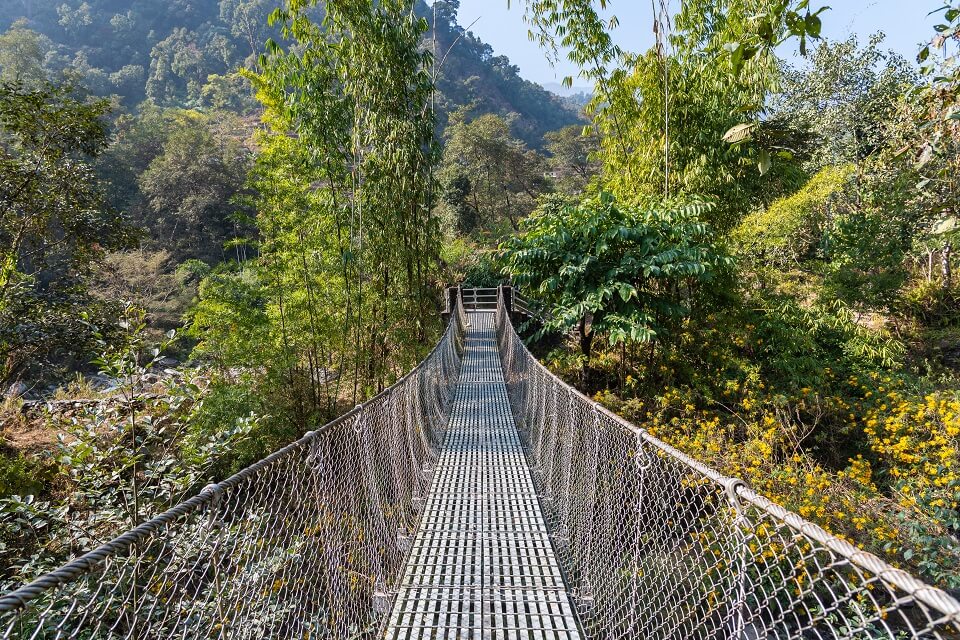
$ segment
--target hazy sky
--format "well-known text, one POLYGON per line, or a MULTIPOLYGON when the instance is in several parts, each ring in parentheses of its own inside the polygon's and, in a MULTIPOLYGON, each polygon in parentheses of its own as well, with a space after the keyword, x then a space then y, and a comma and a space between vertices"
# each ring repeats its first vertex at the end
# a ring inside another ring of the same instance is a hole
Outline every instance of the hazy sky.
MULTIPOLYGON (((822 15, 824 36, 833 39, 842 39, 852 33, 859 35, 864 43, 871 33, 882 31, 886 34, 885 46, 914 61, 919 42, 929 40, 934 34, 935 17, 927 16, 932 11, 944 5, 944 0, 819 0, 813 0, 812 6, 830 5, 831 9, 822 15)), ((496 53, 506 55, 520 68, 523 77, 538 82, 559 82, 565 75, 574 75, 576 70, 565 59, 554 69, 550 65, 539 48, 527 39, 527 26, 523 21, 523 0, 511 0, 509 10, 507 0, 461 0, 459 22, 463 27, 480 18, 470 30, 494 48, 496 53)), ((618 44, 624 49, 636 51, 648 48, 653 40, 651 29, 651 10, 649 0, 612 0, 612 13, 616 15, 620 23, 613 33, 618 44)), ((796 46, 794 42, 784 55, 795 55, 796 46)), ((680 0, 672 0, 675 7, 680 0)), ((588 84, 580 80, 574 84, 588 84)))

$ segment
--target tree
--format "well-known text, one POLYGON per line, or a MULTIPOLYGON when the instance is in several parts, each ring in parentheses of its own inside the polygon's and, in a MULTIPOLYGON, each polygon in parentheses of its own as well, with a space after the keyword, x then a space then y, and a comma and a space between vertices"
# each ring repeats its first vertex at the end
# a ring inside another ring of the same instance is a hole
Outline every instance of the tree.
POLYGON ((612 74, 607 87, 611 106, 598 109, 596 119, 602 137, 600 154, 608 187, 621 197, 694 195, 709 198, 718 205, 710 212, 710 221, 721 234, 733 228, 745 212, 770 203, 774 197, 801 185, 804 178, 788 154, 772 164, 769 150, 749 145, 729 145, 723 137, 736 124, 760 118, 768 93, 776 84, 779 68, 772 52, 762 49, 740 65, 730 58, 729 46, 746 40, 754 27, 753 16, 771 3, 760 0, 753 2, 687 0, 676 17, 670 52, 654 48, 642 55, 628 57, 625 71, 612 74))
POLYGON ((550 155, 547 161, 551 170, 553 178, 559 190, 570 195, 582 193, 593 178, 599 174, 599 164, 593 158, 599 147, 599 140, 593 131, 576 124, 545 134, 545 149, 550 155))
POLYGON ((723 134, 743 119, 759 119, 766 95, 776 79, 775 46, 795 36, 804 52, 807 39, 819 37, 821 11, 811 11, 808 0, 684 0, 670 26, 668 2, 659 2, 654 25, 658 44, 642 55, 625 54, 609 35, 610 23, 600 18, 592 0, 528 0, 525 4, 534 35, 553 57, 558 55, 558 45, 568 49, 568 58, 578 66, 581 76, 595 83, 594 98, 588 108, 599 131, 605 187, 621 198, 685 195, 714 198, 718 204, 709 215, 719 233, 731 229, 744 212, 765 202, 799 181, 789 165, 762 180, 756 173, 768 174, 770 160, 763 150, 746 147, 731 147, 722 141, 723 134), (673 27, 672 36, 664 36, 673 27))
POLYGON ((115 209, 129 212, 132 218, 140 217, 145 223, 147 214, 139 213, 147 206, 138 182, 139 177, 162 152, 165 140, 178 125, 178 110, 165 110, 146 102, 134 113, 119 114, 113 122, 110 144, 97 159, 97 170, 100 177, 109 187, 107 194, 109 205, 115 209))
POLYGON ((442 165, 439 173, 441 182, 445 185, 445 200, 456 217, 456 225, 461 231, 470 232, 478 230, 500 234, 506 229, 519 229, 519 221, 535 207, 537 198, 549 190, 549 183, 545 176, 547 169, 544 158, 510 135, 510 121, 493 114, 486 114, 470 119, 466 108, 452 114, 447 131, 442 165))
POLYGON ((178 262, 188 259, 201 259, 212 264, 227 259, 224 247, 226 242, 241 235, 242 226, 234 215, 239 208, 232 203, 233 197, 242 191, 251 162, 250 154, 238 141, 213 132, 207 118, 194 112, 182 112, 176 116, 158 155, 152 159, 138 179, 139 186, 146 200, 144 227, 150 229, 150 246, 171 251, 178 262))
POLYGON ((510 274, 515 284, 526 288, 547 305, 548 312, 543 331, 569 331, 577 327, 584 359, 583 382, 589 387, 589 365, 595 336, 602 335, 613 345, 626 342, 646 343, 667 338, 677 321, 689 313, 690 294, 698 285, 711 281, 728 262, 710 242, 711 230, 701 219, 709 206, 697 202, 660 205, 651 202, 640 206, 618 203, 611 194, 604 193, 574 205, 559 197, 551 198, 524 222, 523 233, 505 241, 501 247, 505 263, 504 272, 510 274))
POLYGON ((232 34, 236 37, 241 38, 249 48, 249 55, 253 56, 260 52, 270 33, 267 17, 277 5, 276 0, 220 0, 219 7, 221 20, 229 26, 232 34))
POLYGON ((265 107, 265 131, 256 139, 260 153, 249 177, 260 240, 258 257, 233 271, 217 270, 202 282, 193 327, 200 340, 198 354, 213 354, 224 369, 246 364, 240 344, 253 347, 266 365, 258 382, 288 410, 294 424, 303 428, 316 417, 336 414, 344 397, 357 401, 384 387, 417 359, 432 341, 431 324, 439 254, 439 223, 433 212, 434 121, 429 107, 432 94, 429 54, 418 47, 428 24, 414 15, 410 0, 327 1, 320 23, 311 20, 312 2, 293 2, 273 15, 285 37, 284 46, 272 42, 260 62, 261 73, 244 73, 252 80, 265 107))
POLYGON ((57 11, 60 18, 59 23, 64 30, 75 39, 79 39, 85 29, 93 24, 92 8, 90 4, 86 2, 81 2, 75 9, 70 5, 65 3, 58 6, 57 11))
POLYGON ((201 90, 201 101, 205 107, 242 114, 246 114, 257 111, 258 105, 249 82, 238 73, 232 73, 226 75, 210 74, 201 90))
POLYGON ((209 30, 199 32, 177 27, 168 37, 156 44, 151 52, 150 69, 146 86, 147 96, 159 105, 193 105, 199 102, 203 85, 211 73, 223 74, 232 61, 232 45, 221 35, 209 30))
POLYGON ((85 282, 90 266, 106 249, 123 247, 133 238, 130 228, 118 214, 104 206, 104 196, 91 164, 107 144, 106 129, 102 119, 107 110, 106 101, 84 102, 71 96, 69 89, 50 86, 34 90, 13 83, 0 86, 0 317, 0 377, 4 380, 48 371, 72 357, 85 357, 92 335, 90 325, 82 318, 95 307, 86 291, 85 282))
POLYGON ((169 251, 151 251, 142 249, 107 253, 96 270, 92 273, 90 289, 93 294, 107 303, 121 301, 132 304, 145 313, 144 318, 151 333, 164 332, 182 327, 185 312, 189 307, 197 289, 189 283, 190 274, 184 269, 178 269, 169 251))
POLYGON ((47 52, 53 47, 49 39, 27 28, 25 20, 18 20, 4 33, 0 37, 0 82, 27 84, 31 86, 36 86, 44 81, 47 75, 44 66, 44 59, 47 52))
POLYGON ((884 34, 877 34, 871 37, 866 47, 860 47, 855 35, 842 42, 825 41, 817 45, 810 57, 810 66, 803 70, 785 67, 780 82, 780 90, 772 96, 769 112, 772 117, 809 131, 814 137, 809 159, 804 166, 813 173, 829 164, 838 165, 862 160, 884 146, 888 123, 895 117, 901 97, 917 84, 916 74, 906 60, 897 54, 880 50, 884 34))
POLYGON ((939 244, 941 251, 941 267, 944 291, 952 287, 952 255, 960 222, 960 203, 957 198, 960 191, 960 162, 957 155, 960 150, 960 56, 956 53, 960 38, 960 3, 949 2, 935 12, 943 14, 943 22, 935 26, 937 34, 929 44, 922 48, 918 56, 924 75, 934 78, 931 85, 919 95, 919 107, 923 124, 920 130, 919 140, 913 146, 920 149, 916 164, 923 179, 917 184, 920 198, 931 205, 927 210, 937 211, 939 215, 928 239, 928 245, 939 244), (942 56, 930 55, 936 49, 942 50, 942 56))

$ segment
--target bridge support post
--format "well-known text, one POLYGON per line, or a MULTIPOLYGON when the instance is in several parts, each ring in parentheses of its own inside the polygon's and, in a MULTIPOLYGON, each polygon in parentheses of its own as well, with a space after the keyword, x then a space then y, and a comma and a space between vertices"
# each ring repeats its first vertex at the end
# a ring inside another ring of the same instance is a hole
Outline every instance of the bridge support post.
POLYGON ((459 286, 453 286, 445 288, 444 292, 444 308, 441 312, 441 315, 444 325, 448 323, 455 308, 458 302, 459 286))
POLYGON ((746 619, 745 615, 746 595, 748 541, 744 531, 748 524, 738 492, 739 488, 747 486, 745 482, 736 478, 728 478, 724 483, 728 501, 735 515, 733 524, 738 542, 739 552, 736 559, 737 563, 736 580, 736 599, 733 604, 731 637, 735 640, 746 640, 750 636, 746 635, 746 619))
POLYGON ((500 288, 502 293, 502 297, 506 312, 512 317, 513 311, 513 288, 509 285, 502 285, 501 283, 500 288))

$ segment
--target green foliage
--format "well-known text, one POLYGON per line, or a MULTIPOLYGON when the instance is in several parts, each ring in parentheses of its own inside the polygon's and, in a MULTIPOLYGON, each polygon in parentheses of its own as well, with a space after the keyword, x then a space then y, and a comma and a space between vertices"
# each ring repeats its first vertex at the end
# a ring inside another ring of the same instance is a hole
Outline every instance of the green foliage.
POLYGON ((0 82, 7 83, 20 83, 32 86, 43 82, 47 75, 43 65, 46 54, 53 47, 49 39, 27 28, 27 20, 18 20, 13 23, 8 31, 0 35, 0 82))
POLYGON ((214 464, 210 468, 210 476, 223 478, 253 463, 292 441, 300 435, 296 426, 288 420, 283 411, 283 407, 269 401, 265 389, 251 384, 223 378, 215 378, 206 389, 202 402, 197 404, 190 414, 188 431, 183 440, 185 452, 189 453, 194 464, 208 465, 211 461, 202 459, 209 454, 208 445, 212 434, 222 434, 226 424, 242 431, 225 434, 233 438, 230 457, 215 454, 214 464))
POLYGON ((860 161, 881 150, 889 133, 887 125, 895 115, 902 96, 916 84, 916 73, 906 60, 898 55, 880 50, 884 35, 880 33, 871 37, 865 47, 860 46, 855 36, 836 42, 823 41, 814 50, 810 58, 810 66, 802 71, 791 67, 784 68, 778 91, 772 96, 770 110, 774 117, 813 134, 814 140, 804 167, 812 173, 826 166, 860 161))
MULTIPOLYGON (((70 0, 66 2, 43 0, 25 3, 8 0, 0 4, 0 30, 13 25, 7 35, 14 35, 21 44, 26 42, 23 31, 28 26, 42 45, 40 55, 32 53, 17 64, 20 68, 30 67, 32 76, 57 80, 67 78, 99 95, 119 94, 128 105, 135 105, 148 95, 159 103, 183 106, 198 106, 207 76, 232 70, 258 51, 271 32, 265 20, 276 3, 259 0, 224 0, 220 2, 191 3, 182 1, 129 3, 116 0, 70 0)), ((0 67, 5 51, 13 51, 12 43, 0 42, 0 67)))
POLYGON ((834 221, 828 237, 827 256, 829 260, 825 265, 824 298, 837 298, 848 301, 860 308, 894 309, 902 286, 909 276, 904 263, 909 246, 908 240, 910 229, 898 224, 899 220, 882 209, 874 210, 866 208, 848 207, 845 212, 842 208, 834 221))
POLYGON ((915 319, 927 327, 956 326, 960 319, 960 292, 955 288, 945 289, 941 283, 937 281, 920 278, 913 282, 908 284, 904 289, 900 303, 902 312, 909 317, 915 319))
MULTIPOLYGON (((819 39, 822 26, 820 17, 829 7, 811 8, 809 0, 780 1, 761 4, 757 13, 751 16, 751 28, 746 30, 741 40, 728 42, 723 48, 729 52, 731 65, 734 71, 738 73, 742 71, 749 60, 759 55, 768 54, 772 49, 796 37, 801 55, 807 55, 807 41, 819 39)), ((701 12, 705 23, 710 20, 709 9, 701 12)))
POLYGON ((204 113, 192 110, 162 109, 145 104, 136 115, 123 115, 115 122, 110 146, 97 161, 98 174, 110 185, 109 198, 111 206, 123 211, 132 222, 146 231, 141 241, 143 248, 152 252, 165 251, 171 254, 171 270, 185 260, 199 259, 211 264, 224 260, 242 258, 246 248, 231 242, 238 239, 251 240, 253 232, 250 220, 252 209, 242 198, 245 194, 246 175, 253 162, 250 143, 252 125, 227 112, 204 113))
POLYGON ((200 285, 198 305, 192 315, 191 332, 197 339, 196 355, 214 363, 221 381, 246 387, 248 396, 270 397, 277 414, 297 431, 340 413, 345 401, 355 403, 383 388, 416 361, 432 341, 431 314, 439 262, 440 223, 432 211, 434 149, 429 55, 418 47, 428 24, 414 15, 412 2, 397 0, 386 2, 327 2, 320 23, 312 20, 312 2, 295 2, 273 14, 287 48, 272 42, 260 62, 262 74, 247 73, 265 106, 266 130, 257 140, 260 153, 247 181, 252 195, 239 200, 257 209, 258 255, 212 271, 200 285))
MULTIPOLYGON (((0 458, 0 500, 13 495, 20 495, 35 494, 44 490, 46 484, 53 475, 49 466, 36 456, 27 455, 21 452, 11 453, 5 453, 0 458)), ((0 542, 0 549, 2 549, 2 542, 0 542)))
POLYGON ((194 112, 183 112, 176 115, 159 153, 139 176, 137 180, 146 205, 144 225, 150 230, 151 244, 173 252, 178 260, 199 259, 214 263, 230 258, 225 246, 226 241, 248 232, 242 221, 251 214, 248 208, 235 206, 232 201, 242 191, 251 162, 250 155, 240 142, 212 129, 212 120, 194 112))
POLYGON ((247 55, 254 56, 260 53, 265 42, 271 35, 271 29, 266 18, 277 5, 276 0, 219 0, 219 16, 222 22, 229 26, 232 36, 241 39, 248 48, 247 55))
POLYGON ((521 141, 511 137, 509 121, 494 114, 484 114, 471 119, 467 109, 452 113, 445 135, 443 159, 437 175, 442 189, 440 213, 450 220, 448 224, 461 233, 488 234, 497 237, 518 228, 519 221, 533 210, 537 197, 549 189, 550 185, 545 178, 546 164, 542 156, 531 150, 521 141))
POLYGON ((495 257, 490 253, 485 253, 480 255, 478 259, 469 265, 461 282, 463 286, 468 287, 491 288, 499 286, 504 280, 499 264, 495 257))
POLYGON ((248 81, 238 73, 231 73, 224 75, 212 74, 207 76, 206 83, 202 86, 200 94, 202 106, 208 108, 242 114, 249 114, 255 112, 258 106, 248 81))
MULTIPOLYGON (((54 492, 42 486, 33 493, 25 480, 14 490, 25 492, 0 499, 0 548, 17 560, 0 569, 0 582, 5 586, 26 581, 61 564, 80 550, 87 550, 157 514, 201 489, 211 479, 233 469, 253 433, 263 436, 259 417, 249 412, 239 416, 234 413, 204 409, 207 393, 189 371, 157 388, 149 381, 164 351, 175 337, 172 333, 159 345, 145 339, 143 311, 127 306, 119 322, 120 340, 114 340, 97 360, 103 374, 117 381, 115 395, 87 405, 83 411, 48 426, 60 434, 53 454, 62 491, 54 492), (222 421, 211 422, 212 415, 218 415, 222 421)), ((23 474, 30 463, 21 457, 6 465, 7 473, 23 474)), ((33 472, 32 481, 42 481, 47 475, 33 472)))
POLYGON ((937 143, 944 132, 944 128, 949 128, 960 118, 957 114, 960 107, 957 90, 960 83, 960 59, 956 47, 960 39, 960 2, 945 2, 942 6, 930 14, 942 14, 943 21, 933 27, 937 35, 920 49, 917 57, 924 75, 933 79, 932 92, 941 99, 941 108, 932 120, 935 125, 927 142, 931 153, 949 153, 949 150, 940 149, 937 143))
POLYGON ((190 313, 190 335, 198 340, 194 353, 206 361, 211 362, 222 376, 227 376, 230 367, 247 362, 267 361, 277 355, 271 348, 275 343, 270 338, 270 319, 267 309, 268 292, 251 268, 238 271, 220 268, 202 279, 198 292, 199 300, 190 313))
POLYGON ((601 109, 595 117, 602 135, 601 154, 606 185, 620 197, 696 194, 717 199, 709 220, 721 234, 733 228, 746 211, 768 204, 776 196, 797 186, 797 169, 788 154, 773 164, 770 149, 746 144, 731 145, 723 138, 736 124, 759 119, 768 92, 774 87, 778 76, 776 59, 769 52, 753 56, 738 74, 722 64, 728 43, 738 41, 753 28, 753 15, 769 2, 697 2, 685 1, 674 22, 676 33, 671 40, 671 54, 654 48, 644 54, 628 57, 625 69, 611 75, 610 114, 601 109))
POLYGON ((790 315, 793 331, 808 334, 818 341, 825 352, 819 361, 844 361, 854 369, 868 371, 882 368, 893 369, 902 363, 905 352, 905 345, 887 332, 875 330, 861 323, 858 314, 839 301, 834 301, 825 308, 821 307, 805 308, 794 303, 790 315))
MULTIPOLYGON (((278 39, 279 26, 267 24, 270 13, 282 3, 272 0, 210 0, 206 2, 143 0, 133 4, 119 0, 0 0, 0 81, 19 78, 25 82, 65 79, 98 95, 117 95, 124 105, 132 108, 147 98, 160 106, 227 109, 246 114, 258 107, 234 73, 238 68, 256 69, 256 59, 269 39, 278 39)), ((579 121, 578 111, 567 108, 560 99, 519 75, 519 69, 504 56, 496 56, 491 47, 457 24, 458 0, 442 1, 431 5, 419 0, 412 6, 417 17, 428 19, 430 29, 422 35, 421 46, 435 54, 437 94, 431 104, 442 131, 450 114, 465 105, 475 105, 480 111, 501 115, 520 114, 512 123, 512 134, 534 148, 541 146, 544 133, 579 121)), ((303 11, 313 20, 323 19, 322 2, 303 11)))
POLYGON ((146 311, 150 331, 164 332, 181 326, 185 312, 191 304, 195 289, 191 274, 187 270, 174 268, 171 252, 165 251, 149 251, 141 249, 124 252, 113 252, 104 256, 91 278, 91 292, 105 301, 129 301, 146 311))
POLYGON ((545 149, 550 155, 547 161, 558 190, 572 196, 579 195, 585 191, 589 183, 598 176, 600 166, 594 159, 599 147, 599 141, 594 131, 577 125, 572 125, 562 129, 547 133, 544 138, 546 142, 545 149))
POLYGON ((103 193, 91 165, 107 143, 103 119, 107 106, 104 101, 86 102, 72 97, 68 89, 47 86, 35 90, 8 84, 0 87, 0 290, 0 379, 4 380, 53 370, 74 358, 86 358, 92 335, 85 317, 96 318, 96 306, 84 286, 92 263, 107 249, 124 247, 134 235, 118 214, 105 206, 103 193))
MULTIPOLYGON (((635 206, 620 204, 605 192, 576 206, 558 198, 548 200, 525 222, 523 235, 508 239, 502 246, 506 268, 515 283, 544 301, 550 313, 544 329, 566 331, 578 325, 584 338, 596 334, 607 336, 611 344, 623 342, 645 342, 668 338, 669 329, 689 313, 691 289, 716 277, 729 263, 710 242, 710 229, 700 218, 710 207, 700 203, 635 206)), ((589 357, 589 343, 583 350, 589 357)))
POLYGON ((804 260, 816 257, 816 251, 820 249, 826 227, 830 222, 830 206, 836 207, 836 196, 845 188, 854 169, 851 165, 827 167, 811 178, 802 189, 773 203, 767 208, 756 211, 747 216, 733 232, 731 237, 741 255, 777 267, 792 267, 804 260))
POLYGON ((224 36, 215 32, 205 33, 189 30, 184 27, 174 28, 171 34, 154 46, 150 54, 151 61, 145 89, 147 97, 157 104, 165 106, 183 105, 192 106, 199 104, 203 87, 209 75, 225 73, 234 57, 232 43, 224 36))

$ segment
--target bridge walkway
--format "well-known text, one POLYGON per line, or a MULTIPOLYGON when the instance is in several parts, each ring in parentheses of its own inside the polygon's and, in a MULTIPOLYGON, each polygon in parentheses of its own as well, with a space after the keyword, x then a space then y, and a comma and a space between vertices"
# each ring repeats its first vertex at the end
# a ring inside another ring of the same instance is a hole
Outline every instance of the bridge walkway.
POLYGON ((555 555, 510 408, 496 343, 493 312, 470 312, 467 345, 448 429, 419 525, 400 584, 386 634, 390 640, 436 639, 463 640, 522 638, 532 640, 562 639, 579 640, 581 636, 555 555))

